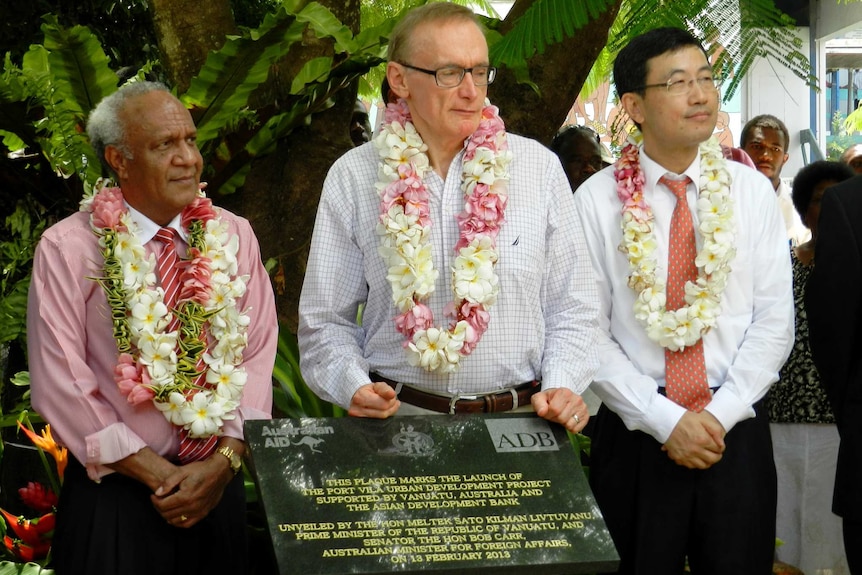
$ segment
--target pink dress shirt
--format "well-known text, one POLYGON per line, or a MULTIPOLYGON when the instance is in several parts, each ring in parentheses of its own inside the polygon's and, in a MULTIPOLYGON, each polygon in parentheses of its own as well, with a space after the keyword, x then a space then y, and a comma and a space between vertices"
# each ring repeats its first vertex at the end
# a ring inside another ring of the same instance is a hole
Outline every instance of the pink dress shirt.
MULTIPOLYGON (((131 455, 148 446, 163 457, 174 460, 179 446, 177 428, 169 423, 150 401, 132 406, 120 392, 112 377, 118 356, 110 319, 110 311, 103 289, 93 278, 100 276, 103 259, 95 236, 90 227, 88 213, 78 212, 48 229, 43 235, 36 250, 28 306, 28 345, 33 407, 51 424, 54 436, 86 467, 90 477, 96 480, 113 471, 107 465, 131 455)), ((222 209, 221 216, 239 238, 239 275, 248 274, 247 291, 240 301, 240 308, 248 311, 250 323, 243 365, 248 375, 241 404, 234 420, 225 421, 223 435, 242 439, 244 420, 271 418, 272 395, 271 378, 277 344, 278 330, 272 286, 261 261, 258 244, 248 221, 222 209)), ((142 238, 149 253, 158 248, 158 241, 150 241, 159 227, 133 209, 131 214, 141 228, 142 238)), ((185 245, 179 248, 182 256, 185 245)))

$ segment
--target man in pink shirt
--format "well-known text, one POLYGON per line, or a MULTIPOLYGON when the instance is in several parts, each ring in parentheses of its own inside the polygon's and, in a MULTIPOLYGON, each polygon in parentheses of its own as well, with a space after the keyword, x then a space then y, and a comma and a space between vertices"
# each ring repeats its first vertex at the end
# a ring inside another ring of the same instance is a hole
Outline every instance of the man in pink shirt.
POLYGON ((260 259, 258 243, 247 220, 212 206, 200 191, 202 160, 195 141, 196 130, 188 110, 161 84, 142 82, 125 86, 94 108, 88 123, 89 138, 120 186, 98 192, 80 211, 46 230, 36 251, 28 313, 28 342, 33 404, 71 455, 60 500, 53 549, 53 565, 59 573, 103 574, 246 572, 245 505, 241 468, 244 420, 270 418, 272 370, 277 342, 277 325, 272 288, 260 259))

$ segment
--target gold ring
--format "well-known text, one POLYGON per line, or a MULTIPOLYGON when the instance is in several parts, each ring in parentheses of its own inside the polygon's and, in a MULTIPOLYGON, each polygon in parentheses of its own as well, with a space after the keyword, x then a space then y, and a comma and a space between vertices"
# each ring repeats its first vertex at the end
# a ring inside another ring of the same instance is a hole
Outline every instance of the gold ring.
POLYGON ((576 414, 574 414, 573 417, 574 421, 575 419, 576 424, 579 424, 580 420, 579 416, 576 414))
POLYGON ((181 515, 180 517, 180 521, 182 522, 186 522, 188 519, 189 518, 185 515, 181 515))

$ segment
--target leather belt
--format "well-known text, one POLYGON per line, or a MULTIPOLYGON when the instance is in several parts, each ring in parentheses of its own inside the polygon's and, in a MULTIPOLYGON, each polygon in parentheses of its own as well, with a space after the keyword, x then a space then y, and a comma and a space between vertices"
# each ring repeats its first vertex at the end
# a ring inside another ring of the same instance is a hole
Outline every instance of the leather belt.
POLYGON ((395 390, 400 400, 418 407, 441 413, 455 414, 472 413, 492 413, 509 411, 525 405, 530 405, 530 398, 541 389, 540 382, 536 381, 527 382, 512 388, 498 392, 486 394, 465 395, 450 397, 423 391, 407 384, 400 383, 373 372, 369 374, 372 381, 383 381, 395 390))

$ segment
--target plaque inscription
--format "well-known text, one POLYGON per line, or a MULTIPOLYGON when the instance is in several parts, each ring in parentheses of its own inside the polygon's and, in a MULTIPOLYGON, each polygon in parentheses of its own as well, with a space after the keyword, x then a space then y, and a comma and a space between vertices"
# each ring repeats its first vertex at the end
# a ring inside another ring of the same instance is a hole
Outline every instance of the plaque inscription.
POLYGON ((258 421, 246 423, 246 438, 279 569, 283 573, 462 573, 466 570, 502 573, 586 573, 616 569, 617 555, 564 430, 530 414, 502 415, 451 417, 398 417, 385 420, 350 418, 258 421))

